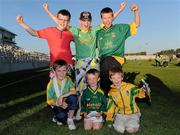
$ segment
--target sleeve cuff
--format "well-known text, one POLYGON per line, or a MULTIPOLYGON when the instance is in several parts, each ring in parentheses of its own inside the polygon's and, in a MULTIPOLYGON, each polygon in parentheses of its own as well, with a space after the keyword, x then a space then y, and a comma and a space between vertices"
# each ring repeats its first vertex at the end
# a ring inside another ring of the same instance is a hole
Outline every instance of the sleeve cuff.
POLYGON ((137 24, 136 26, 135 22, 132 22, 130 25, 130 29, 131 35, 136 35, 137 33, 137 24))

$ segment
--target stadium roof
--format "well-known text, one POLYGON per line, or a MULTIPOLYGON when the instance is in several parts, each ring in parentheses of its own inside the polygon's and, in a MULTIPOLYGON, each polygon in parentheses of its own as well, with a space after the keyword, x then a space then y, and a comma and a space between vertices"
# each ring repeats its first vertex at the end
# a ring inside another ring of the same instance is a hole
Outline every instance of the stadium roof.
POLYGON ((0 25, 0 30, 9 32, 10 33, 16 36, 18 36, 16 34, 12 32, 1 26, 0 25))

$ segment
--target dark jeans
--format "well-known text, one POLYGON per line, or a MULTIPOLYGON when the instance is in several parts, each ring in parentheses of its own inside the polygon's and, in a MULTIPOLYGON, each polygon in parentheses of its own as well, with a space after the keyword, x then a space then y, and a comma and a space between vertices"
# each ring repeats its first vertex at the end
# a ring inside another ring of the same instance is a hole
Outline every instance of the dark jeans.
POLYGON ((68 104, 68 108, 66 109, 64 109, 60 107, 56 106, 53 107, 53 112, 54 110, 55 117, 58 121, 63 123, 64 125, 66 123, 68 116, 68 114, 67 114, 69 110, 76 110, 77 108, 77 104, 78 100, 76 95, 69 95, 71 96, 67 97, 66 102, 68 104))
POLYGON ((110 56, 109 56, 105 58, 100 61, 100 79, 101 77, 100 84, 101 88, 103 89, 107 97, 107 95, 110 89, 110 86, 112 83, 109 78, 109 70, 113 67, 118 67, 122 68, 121 64, 117 61, 115 60, 116 59, 110 56))

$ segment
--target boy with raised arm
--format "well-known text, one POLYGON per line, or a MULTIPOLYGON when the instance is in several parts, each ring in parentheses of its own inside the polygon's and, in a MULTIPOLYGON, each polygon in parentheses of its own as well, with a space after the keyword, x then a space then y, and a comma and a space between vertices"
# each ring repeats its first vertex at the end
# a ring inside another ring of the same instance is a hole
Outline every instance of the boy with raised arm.
POLYGON ((65 60, 68 64, 72 64, 72 55, 70 47, 70 42, 74 40, 73 35, 67 29, 71 16, 70 12, 64 8, 57 13, 57 17, 59 21, 59 25, 58 23, 57 27, 49 27, 39 30, 32 29, 31 27, 24 22, 24 20, 23 16, 17 16, 16 19, 17 23, 31 35, 36 37, 45 39, 48 43, 50 56, 50 67, 56 60, 61 59, 65 60))
POLYGON ((138 26, 139 28, 140 23, 140 19, 138 10, 138 6, 136 4, 132 4, 131 7, 132 12, 133 10, 134 16, 134 21, 130 24, 116 24, 114 25, 112 24, 113 20, 113 12, 111 8, 107 7, 102 9, 100 14, 101 16, 102 21, 104 25, 104 28, 98 31, 97 34, 97 45, 99 50, 100 64, 100 73, 102 80, 101 78, 100 84, 102 89, 105 90, 106 95, 110 89, 110 86, 111 82, 109 79, 109 70, 110 68, 115 66, 118 67, 122 67, 122 66, 124 62, 124 52, 125 42, 128 37, 136 34, 136 30, 138 26))

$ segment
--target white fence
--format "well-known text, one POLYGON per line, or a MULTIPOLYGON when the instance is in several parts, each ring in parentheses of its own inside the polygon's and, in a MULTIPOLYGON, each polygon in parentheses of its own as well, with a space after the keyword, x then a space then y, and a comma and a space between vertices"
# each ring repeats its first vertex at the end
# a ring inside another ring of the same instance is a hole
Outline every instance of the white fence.
POLYGON ((155 55, 128 55, 130 56, 126 56, 124 57, 128 60, 148 60, 153 59, 151 60, 155 59, 155 55))

